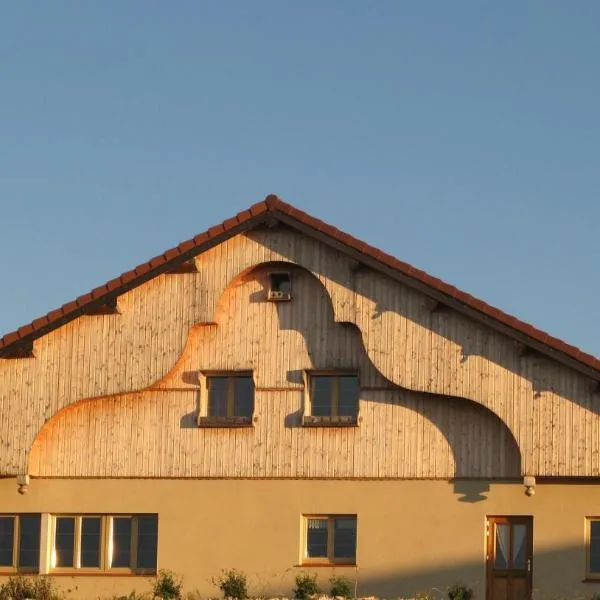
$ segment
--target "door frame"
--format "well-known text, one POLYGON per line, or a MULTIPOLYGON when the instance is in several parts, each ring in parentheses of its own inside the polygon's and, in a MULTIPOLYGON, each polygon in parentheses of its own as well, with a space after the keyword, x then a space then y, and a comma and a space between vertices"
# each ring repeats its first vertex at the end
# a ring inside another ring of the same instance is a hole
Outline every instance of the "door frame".
MULTIPOLYGON (((494 568, 493 569, 495 554, 495 541, 493 533, 493 527, 496 523, 513 524, 526 524, 528 533, 526 542, 527 544, 527 590, 528 598, 531 598, 533 587, 533 522, 534 520, 532 515, 486 515, 486 543, 485 547, 486 553, 486 600, 493 600, 492 583, 494 568)), ((512 535, 510 545, 512 546, 512 535)))

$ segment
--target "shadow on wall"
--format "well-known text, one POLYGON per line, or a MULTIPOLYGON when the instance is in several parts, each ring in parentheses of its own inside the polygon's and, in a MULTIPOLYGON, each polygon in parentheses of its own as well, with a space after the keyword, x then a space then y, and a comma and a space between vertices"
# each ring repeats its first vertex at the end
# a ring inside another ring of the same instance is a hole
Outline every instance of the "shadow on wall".
MULTIPOLYGON (((276 596, 289 597, 295 575, 302 573, 316 574, 320 589, 327 594, 330 586, 328 579, 333 575, 347 577, 351 582, 352 590, 356 589, 357 597, 400 598, 414 598, 419 594, 429 593, 431 600, 447 599, 447 589, 458 582, 474 589, 476 600, 486 600, 486 571, 483 553, 480 561, 452 561, 453 538, 440 538, 439 543, 448 549, 448 565, 413 569, 399 567, 395 572, 385 572, 384 568, 379 573, 359 568, 322 569, 305 567, 291 569, 283 576, 272 573, 247 573, 250 593, 263 597, 276 596)), ((585 575, 585 560, 583 546, 568 546, 546 551, 534 551, 532 570, 533 576, 532 597, 536 600, 589 600, 595 592, 600 592, 600 582, 583 582, 585 575)), ((399 557, 410 555, 410 550, 402 546, 402 540, 397 541, 402 550, 397 553, 399 557)), ((492 600, 525 600, 518 597, 503 597, 498 595, 492 600)))
MULTIPOLYGON (((586 401, 590 396, 592 385, 579 396, 575 394, 568 377, 554 377, 548 382, 548 366, 556 364, 548 358, 534 351, 529 351, 514 343, 511 351, 507 351, 508 338, 502 343, 491 343, 493 336, 502 336, 481 324, 475 334, 473 328, 459 326, 458 320, 468 323, 473 321, 454 310, 431 302, 426 295, 410 288, 398 281, 394 281, 394 293, 380 293, 376 298, 373 291, 383 286, 373 285, 372 278, 374 273, 383 280, 393 281, 375 270, 359 264, 355 270, 342 268, 346 261, 337 261, 337 269, 327 270, 325 261, 320 261, 319 265, 301 265, 309 271, 313 270, 342 286, 369 300, 375 307, 372 318, 384 318, 387 313, 398 315, 458 345, 462 350, 462 362, 466 362, 470 356, 482 356, 503 368, 530 381, 537 396, 544 391, 551 391, 600 415, 600 394, 594 394, 591 402, 586 401)), ((285 256, 295 264, 298 257, 286 249, 291 247, 277 242, 277 236, 271 237, 257 233, 256 242, 285 256)))
MULTIPOLYGON (((365 350, 359 329, 352 323, 335 323, 333 310, 327 292, 313 274, 297 267, 296 272, 303 280, 303 299, 310 297, 316 314, 320 314, 330 324, 340 330, 355 352, 361 355, 352 357, 353 364, 361 365, 361 380, 376 381, 379 391, 386 390, 387 394, 374 394, 368 390, 361 392, 361 403, 375 402, 396 405, 412 411, 432 423, 446 439, 454 457, 455 469, 454 478, 469 477, 519 479, 521 475, 521 454, 513 434, 499 417, 485 407, 468 399, 407 390, 386 379, 372 364, 365 350), (322 305, 327 307, 326 316, 321 313, 322 305), (316 305, 321 305, 320 310, 316 310, 316 305)), ((331 345, 323 343, 318 328, 305 327, 306 320, 299 318, 291 309, 291 303, 276 304, 280 330, 292 330, 302 336, 314 368, 319 369, 331 368, 331 345)), ((286 416, 285 427, 301 427, 302 408, 286 416)), ((484 489, 478 494, 463 494, 458 483, 457 494, 461 495, 461 501, 473 502, 485 500, 484 489)), ((303 384, 303 374, 301 370, 289 370, 286 379, 293 384, 303 384)), ((267 286, 262 266, 247 275, 267 286)), ((266 287, 262 292, 256 293, 254 301, 266 301, 266 287)))

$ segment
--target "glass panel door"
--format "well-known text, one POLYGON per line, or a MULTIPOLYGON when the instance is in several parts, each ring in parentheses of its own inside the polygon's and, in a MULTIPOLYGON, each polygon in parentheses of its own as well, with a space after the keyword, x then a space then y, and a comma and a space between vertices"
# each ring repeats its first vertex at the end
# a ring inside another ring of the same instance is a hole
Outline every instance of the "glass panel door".
POLYGON ((489 517, 486 530, 487 540, 487 600, 530 600, 531 596, 533 545, 532 529, 533 521, 532 517, 503 516, 505 517, 489 517))

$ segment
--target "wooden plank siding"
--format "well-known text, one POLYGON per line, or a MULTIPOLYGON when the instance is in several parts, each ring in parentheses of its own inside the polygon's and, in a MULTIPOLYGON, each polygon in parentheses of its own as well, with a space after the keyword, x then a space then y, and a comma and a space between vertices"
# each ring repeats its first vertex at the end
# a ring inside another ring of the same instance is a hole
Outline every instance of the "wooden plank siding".
POLYGON ((450 478, 454 477, 515 478, 520 474, 518 449, 509 432, 494 415, 474 403, 444 398, 426 398, 409 391, 368 391, 363 393, 360 426, 350 428, 302 428, 296 418, 302 402, 302 390, 257 390, 254 428, 196 428, 181 422, 197 408, 194 390, 166 391, 155 390, 80 403, 66 410, 49 424, 35 442, 30 461, 30 474, 37 476, 81 477, 264 478, 450 478))
POLYGON ((38 339, 34 346, 35 359, 0 359, 0 475, 27 473, 46 476, 247 477, 513 477, 519 461, 511 433, 521 452, 521 472, 536 475, 589 476, 600 474, 599 427, 600 398, 588 378, 546 357, 522 353, 512 340, 449 309, 433 310, 425 295, 357 264, 341 253, 288 228, 260 229, 235 237, 195 258, 199 273, 165 274, 119 297, 119 315, 84 316, 38 339), (302 396, 302 368, 358 368, 362 384, 361 423, 357 429, 313 430, 285 426, 299 414, 302 396), (197 375, 200 369, 253 369, 257 388, 255 428, 248 430, 202 430, 186 425, 197 408, 197 375), (293 301, 279 304, 264 302, 266 271, 254 267, 270 260, 298 264, 293 273, 293 301))

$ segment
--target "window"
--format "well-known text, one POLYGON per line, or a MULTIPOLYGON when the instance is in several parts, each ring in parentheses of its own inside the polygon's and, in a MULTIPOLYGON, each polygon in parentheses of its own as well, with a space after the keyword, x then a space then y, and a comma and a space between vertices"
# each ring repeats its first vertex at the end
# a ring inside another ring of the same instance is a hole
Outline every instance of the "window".
POLYGON ((88 515, 57 515, 53 517, 53 546, 51 558, 51 570, 124 570, 128 572, 155 572, 157 561, 157 525, 158 519, 156 514, 148 515, 116 515, 112 516, 88 515))
POLYGON ((18 515, 0 515, 0 570, 31 571, 36 573, 39 569, 40 545, 41 514, 20 514, 18 515))
POLYGON ((359 395, 360 388, 357 374, 349 373, 338 373, 332 372, 326 373, 308 372, 306 386, 308 390, 306 397, 303 425, 356 425, 358 421, 359 395))
POLYGON ((291 300, 291 277, 289 272, 275 272, 269 274, 269 286, 268 299, 274 301, 291 300))
POLYGON ((356 564, 357 519, 356 515, 332 515, 327 516, 304 516, 304 548, 302 562, 306 564, 356 564))
POLYGON ((587 566, 586 569, 587 571, 586 576, 591 579, 600 579, 600 517, 587 518, 586 529, 587 566))
POLYGON ((201 404, 198 424, 202 426, 222 426, 251 425, 254 408, 254 383, 251 373, 221 373, 201 376, 201 404))

